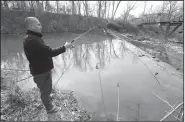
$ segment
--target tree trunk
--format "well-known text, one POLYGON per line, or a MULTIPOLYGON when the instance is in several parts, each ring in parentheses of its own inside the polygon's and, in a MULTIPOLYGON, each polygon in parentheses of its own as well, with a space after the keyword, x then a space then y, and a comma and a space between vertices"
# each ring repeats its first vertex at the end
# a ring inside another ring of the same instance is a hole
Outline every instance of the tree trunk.
POLYGON ((83 2, 85 1, 82 1, 84 5, 86 16, 88 16, 88 5, 87 1, 83 2))
POLYGON ((81 14, 81 4, 79 0, 78 2, 78 12, 80 16, 81 14))
POLYGON ((33 3, 34 5, 33 1, 30 1, 30 10, 33 11, 34 11, 34 6, 33 3))
POLYGON ((75 5, 73 0, 72 2, 72 15, 76 14, 75 13, 75 5))
POLYGON ((100 19, 101 15, 101 3, 102 5, 101 1, 98 1, 98 7, 99 5, 98 12, 98 16, 100 19))
POLYGON ((48 11, 48 1, 46 1, 45 4, 45 10, 48 11))
POLYGON ((120 3, 122 2, 120 1, 119 1, 116 7, 115 11, 113 15, 113 20, 114 18, 114 17, 118 8, 120 3))
POLYGON ((21 10, 20 1, 16 1, 18 10, 21 10))
POLYGON ((114 11, 115 5, 115 1, 113 1, 113 5, 112 3, 113 7, 112 12, 112 20, 113 18, 114 11))
POLYGON ((4 1, 4 5, 6 9, 10 9, 9 8, 7 1, 4 1))
POLYGON ((85 1, 86 5, 86 15, 88 16, 89 15, 88 12, 88 5, 87 1, 85 1))
POLYGON ((144 3, 144 7, 143 16, 145 14, 146 6, 146 0, 144 3))
POLYGON ((57 15, 59 12, 59 5, 58 1, 56 1, 57 7, 57 15))
POLYGON ((110 0, 108 3, 108 13, 107 18, 109 18, 110 8, 110 0))
POLYGON ((15 8, 15 5, 13 0, 12 3, 13 8, 15 8))
POLYGON ((26 5, 25 1, 21 1, 21 10, 25 11, 24 10, 26 9, 26 5))
POLYGON ((107 1, 103 1, 105 2, 105 14, 104 18, 106 19, 107 11, 107 1))
POLYGON ((42 1, 41 4, 44 9, 44 1, 42 1))

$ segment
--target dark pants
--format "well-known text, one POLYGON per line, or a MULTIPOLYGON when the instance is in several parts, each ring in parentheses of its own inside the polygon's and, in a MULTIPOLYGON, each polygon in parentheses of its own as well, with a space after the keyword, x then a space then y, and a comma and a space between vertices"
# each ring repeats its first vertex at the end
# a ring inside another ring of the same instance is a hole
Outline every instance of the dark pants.
POLYGON ((41 99, 47 111, 48 110, 52 109, 52 106, 53 108, 50 96, 52 88, 52 76, 51 71, 38 75, 34 75, 33 77, 35 78, 33 78, 35 83, 37 84, 37 86, 40 90, 41 95, 41 99))

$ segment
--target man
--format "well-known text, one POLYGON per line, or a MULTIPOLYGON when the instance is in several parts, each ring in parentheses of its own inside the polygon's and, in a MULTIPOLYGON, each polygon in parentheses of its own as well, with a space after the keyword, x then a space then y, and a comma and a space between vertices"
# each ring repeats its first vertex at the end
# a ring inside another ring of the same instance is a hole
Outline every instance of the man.
POLYGON ((41 37, 42 37, 42 28, 41 24, 37 18, 33 17, 27 17, 25 20, 25 22, 27 30, 25 39, 23 44, 24 46, 24 51, 27 58, 29 62, 30 71, 33 76, 33 79, 34 81, 37 85, 40 90, 41 95, 41 99, 46 109, 47 113, 54 113, 60 111, 60 108, 52 104, 50 96, 52 88, 52 81, 51 70, 54 68, 53 63, 52 57, 53 57, 65 52, 67 48, 72 48, 73 46, 71 43, 67 42, 66 42, 64 46, 61 47, 56 49, 52 49, 48 46, 46 46, 44 42, 41 37))

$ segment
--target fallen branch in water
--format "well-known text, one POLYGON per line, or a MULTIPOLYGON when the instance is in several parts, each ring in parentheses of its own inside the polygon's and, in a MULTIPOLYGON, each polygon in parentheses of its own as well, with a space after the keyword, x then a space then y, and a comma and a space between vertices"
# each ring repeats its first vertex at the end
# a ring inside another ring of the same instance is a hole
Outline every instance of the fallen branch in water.
MULTIPOLYGON (((175 116, 176 115, 171 114, 172 116, 176 118, 176 120, 182 121, 180 119, 175 116)), ((168 113, 168 111, 164 111, 167 113, 168 113)))
POLYGON ((159 96, 153 92, 151 93, 153 94, 159 98, 160 99, 167 104, 173 109, 175 108, 167 101, 163 99, 159 96))
POLYGON ((111 44, 112 42, 113 51, 116 57, 120 59, 120 57, 116 54, 112 41, 111 44))
POLYGON ((172 113, 182 105, 185 104, 183 102, 181 103, 174 109, 163 117, 160 121, 162 121, 172 114, 172 113))

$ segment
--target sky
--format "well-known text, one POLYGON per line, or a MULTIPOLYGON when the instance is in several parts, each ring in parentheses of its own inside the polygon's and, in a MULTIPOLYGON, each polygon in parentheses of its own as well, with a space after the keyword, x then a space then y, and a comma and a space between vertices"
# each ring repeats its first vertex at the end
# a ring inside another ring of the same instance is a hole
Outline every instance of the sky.
MULTIPOLYGON (((137 17, 144 11, 144 1, 131 1, 133 2, 137 2, 136 5, 135 9, 132 11, 131 11, 130 15, 131 14, 137 17)), ((147 1, 146 4, 146 10, 145 11, 149 10, 151 6, 152 4, 154 9, 163 3, 161 2, 163 1, 147 1)), ((124 1, 120 3, 119 9, 116 14, 116 17, 119 17, 124 10, 124 7, 121 6, 126 6, 125 3, 126 5, 126 1, 124 1)))
MULTIPOLYGON (((134 10, 131 11, 130 14, 136 16, 134 17, 139 17, 139 15, 143 12, 144 8, 144 2, 146 1, 131 1, 133 2, 137 2, 134 10)), ((158 9, 161 4, 162 6, 162 1, 148 1, 146 2, 147 6, 146 4, 146 10, 144 11, 148 11, 150 8, 152 4, 153 6, 153 10, 157 10, 158 9)), ((124 10, 126 6, 127 1, 122 1, 119 6, 116 13, 115 18, 116 18, 120 17, 124 10)), ((88 1, 90 5, 90 6, 94 6, 95 5, 97 1, 88 1)), ((50 2, 53 6, 55 3, 55 1, 50 1, 50 2)), ((61 4, 65 3, 63 2, 65 1, 60 1, 61 4)), ((110 8, 110 12, 112 9, 113 8, 110 8)), ((179 3, 182 4, 182 3, 183 2, 179 3)))

